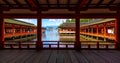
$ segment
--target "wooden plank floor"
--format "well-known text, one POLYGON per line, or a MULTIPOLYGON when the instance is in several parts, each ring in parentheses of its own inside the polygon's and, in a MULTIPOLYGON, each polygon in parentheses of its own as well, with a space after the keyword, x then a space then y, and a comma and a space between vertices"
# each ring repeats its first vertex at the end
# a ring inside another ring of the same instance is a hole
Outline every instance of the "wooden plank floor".
POLYGON ((79 51, 71 50, 43 50, 39 51, 33 50, 0 50, 0 63, 120 63, 120 51, 116 50, 83 50, 79 51))

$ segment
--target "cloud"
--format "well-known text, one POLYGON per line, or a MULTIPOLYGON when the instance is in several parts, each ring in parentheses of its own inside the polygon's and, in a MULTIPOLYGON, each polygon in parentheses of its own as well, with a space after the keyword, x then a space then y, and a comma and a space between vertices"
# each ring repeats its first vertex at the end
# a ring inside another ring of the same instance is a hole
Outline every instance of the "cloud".
POLYGON ((55 19, 49 19, 49 21, 53 22, 57 20, 55 19))
POLYGON ((15 19, 18 20, 30 23, 37 25, 37 20, 35 19, 15 19))

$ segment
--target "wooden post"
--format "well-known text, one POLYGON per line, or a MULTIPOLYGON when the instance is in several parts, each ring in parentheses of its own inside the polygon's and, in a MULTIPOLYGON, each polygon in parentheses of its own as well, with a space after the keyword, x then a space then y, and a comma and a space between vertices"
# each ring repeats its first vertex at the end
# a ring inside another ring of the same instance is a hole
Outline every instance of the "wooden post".
POLYGON ((0 49, 4 48, 4 19, 2 18, 0 18, 0 49))
POLYGON ((119 51, 120 49, 120 10, 118 10, 116 19, 115 23, 116 33, 116 41, 115 39, 116 45, 116 47, 119 51))
POLYGON ((20 40, 19 45, 19 49, 23 48, 22 47, 22 42, 20 40))
POLYGON ((15 27, 13 23, 12 25, 12 33, 13 37, 15 33, 15 27))
POLYGON ((42 49, 43 48, 42 39, 42 26, 40 25, 42 25, 41 21, 42 23, 42 18, 38 18, 37 21, 37 39, 36 48, 38 49, 42 49))
POLYGON ((103 29, 104 33, 104 41, 106 41, 106 23, 104 26, 104 31, 103 29))
POLYGON ((98 26, 97 24, 96 31, 97 36, 98 34, 98 26))
MULTIPOLYGON (((98 24, 96 27, 96 35, 98 35, 98 24)), ((98 40, 98 37, 95 38, 98 40)))
POLYGON ((80 46, 80 19, 77 15, 78 14, 81 12, 77 11, 76 12, 76 19, 75 17, 76 23, 75 22, 76 28, 76 30, 75 41, 76 39, 75 44, 75 49, 78 50, 79 50, 80 46))
POLYGON ((96 47, 97 45, 97 49, 99 49, 99 42, 97 42, 96 47))

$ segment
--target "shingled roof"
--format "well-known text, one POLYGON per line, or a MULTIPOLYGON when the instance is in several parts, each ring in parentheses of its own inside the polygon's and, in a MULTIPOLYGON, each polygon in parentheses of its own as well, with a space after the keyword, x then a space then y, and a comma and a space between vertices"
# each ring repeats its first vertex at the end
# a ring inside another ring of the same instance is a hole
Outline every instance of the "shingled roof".
POLYGON ((6 23, 15 24, 28 26, 37 27, 37 26, 31 23, 25 22, 19 20, 11 19, 4 19, 5 24, 6 23))
MULTIPOLYGON (((95 21, 91 21, 88 23, 83 22, 83 23, 80 24, 80 27, 93 25, 95 24, 99 24, 105 22, 107 22, 115 20, 115 18, 106 18, 108 19, 103 19, 95 21)), ((61 28, 70 28, 75 27, 75 23, 71 22, 67 22, 62 24, 58 27, 61 28)))
POLYGON ((80 26, 80 27, 93 25, 95 24, 99 24, 105 22, 107 22, 115 20, 115 18, 106 18, 108 19, 104 19, 93 22, 86 24, 80 26))

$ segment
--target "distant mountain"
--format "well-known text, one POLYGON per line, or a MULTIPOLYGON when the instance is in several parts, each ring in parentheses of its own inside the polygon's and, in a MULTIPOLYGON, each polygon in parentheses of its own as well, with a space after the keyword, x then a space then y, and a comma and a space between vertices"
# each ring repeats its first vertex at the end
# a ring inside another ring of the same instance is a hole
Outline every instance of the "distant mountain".
POLYGON ((48 30, 53 29, 57 29, 59 27, 57 26, 46 26, 45 28, 48 30))

